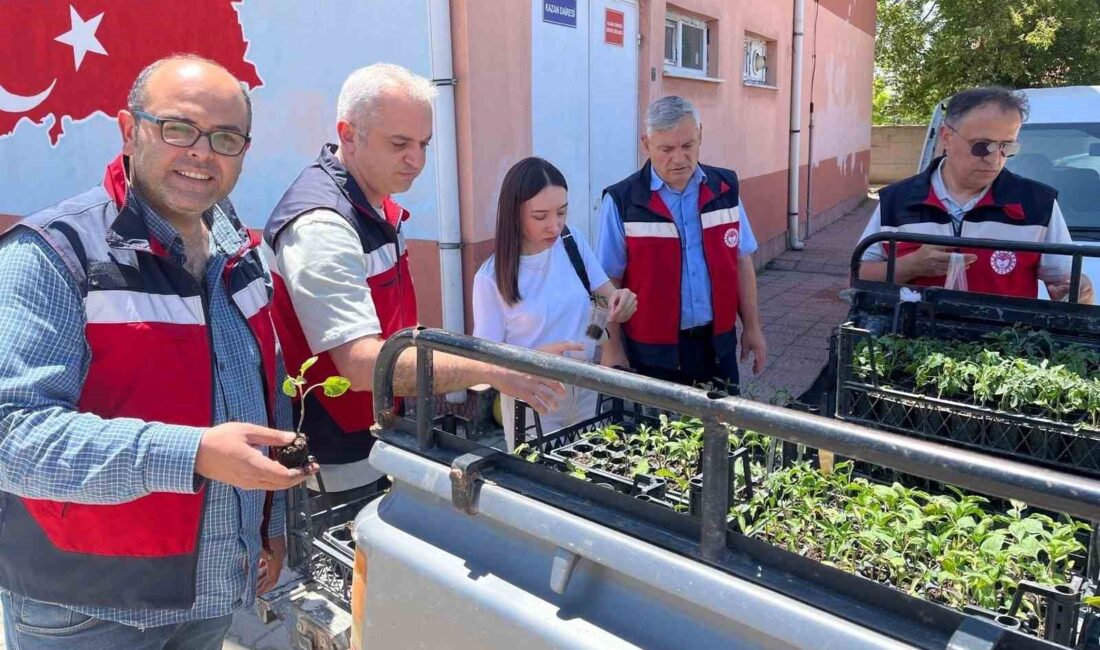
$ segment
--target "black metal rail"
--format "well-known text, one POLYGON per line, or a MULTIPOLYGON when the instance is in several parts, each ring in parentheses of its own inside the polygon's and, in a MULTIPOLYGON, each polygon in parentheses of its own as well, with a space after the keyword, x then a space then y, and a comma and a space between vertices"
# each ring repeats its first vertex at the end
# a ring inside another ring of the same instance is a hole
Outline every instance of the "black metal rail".
POLYGON ((700 418, 704 422, 703 477, 700 541, 700 556, 716 563, 727 553, 727 516, 729 505, 727 436, 722 424, 751 429, 793 443, 829 449, 843 455, 975 491, 1020 500, 1038 507, 1094 521, 1100 519, 1100 481, 1035 467, 956 448, 733 397, 729 397, 512 346, 503 345, 435 329, 405 329, 386 341, 376 363, 374 381, 374 409, 379 427, 392 428, 395 422, 393 379, 398 359, 407 348, 417 347, 418 405, 417 451, 422 453, 433 449, 435 431, 419 418, 429 409, 431 354, 436 351, 453 354, 603 392, 615 396, 700 418))

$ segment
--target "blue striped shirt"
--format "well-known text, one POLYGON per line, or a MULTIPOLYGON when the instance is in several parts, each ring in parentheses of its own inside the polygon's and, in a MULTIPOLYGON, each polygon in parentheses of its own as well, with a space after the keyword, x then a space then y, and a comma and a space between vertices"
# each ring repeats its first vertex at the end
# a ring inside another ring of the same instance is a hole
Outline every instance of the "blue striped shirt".
MULTIPOLYGON (((193 493, 200 484, 193 470, 202 428, 151 423, 129 418, 105 419, 75 410, 91 361, 84 330, 85 315, 81 293, 58 254, 35 233, 21 229, 0 240, 0 489, 21 496, 91 504, 111 504, 132 500, 155 491, 193 493)), ((130 610, 114 608, 76 608, 87 615, 143 628, 222 616, 252 604, 255 595, 264 491, 239 489, 221 482, 210 482, 200 539, 195 605, 187 610, 130 610)), ((213 348, 215 392, 214 423, 240 421, 269 426, 260 353, 247 323, 231 301, 221 275, 228 259, 243 246, 245 233, 237 231, 224 216, 218 215, 211 223, 210 259, 203 279, 213 348)), ((178 264, 184 261, 184 246, 178 231, 138 200, 147 226, 178 264)), ((285 493, 278 492, 274 503, 268 533, 276 537, 284 534, 285 493)), ((276 405, 277 428, 291 429, 290 401, 279 392, 276 405)))

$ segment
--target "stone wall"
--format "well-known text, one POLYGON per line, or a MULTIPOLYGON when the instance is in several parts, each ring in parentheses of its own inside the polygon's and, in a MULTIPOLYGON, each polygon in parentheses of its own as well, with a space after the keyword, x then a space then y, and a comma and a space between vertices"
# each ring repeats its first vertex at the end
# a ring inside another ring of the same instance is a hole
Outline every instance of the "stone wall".
POLYGON ((911 176, 916 173, 927 130, 927 126, 876 126, 872 127, 870 177, 870 184, 888 184, 911 176))

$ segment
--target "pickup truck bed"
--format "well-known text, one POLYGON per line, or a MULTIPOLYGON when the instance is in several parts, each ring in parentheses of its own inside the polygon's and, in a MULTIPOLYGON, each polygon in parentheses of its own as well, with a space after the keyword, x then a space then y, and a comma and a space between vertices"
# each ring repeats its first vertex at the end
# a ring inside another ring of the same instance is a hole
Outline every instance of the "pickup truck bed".
POLYGON ((380 441, 372 455, 372 464, 396 479, 390 494, 368 505, 355 521, 356 539, 366 555, 368 567, 364 647, 402 647, 414 638, 421 647, 508 648, 895 648, 912 647, 751 582, 496 485, 482 484, 477 497, 477 514, 470 516, 452 505, 449 467, 380 441))

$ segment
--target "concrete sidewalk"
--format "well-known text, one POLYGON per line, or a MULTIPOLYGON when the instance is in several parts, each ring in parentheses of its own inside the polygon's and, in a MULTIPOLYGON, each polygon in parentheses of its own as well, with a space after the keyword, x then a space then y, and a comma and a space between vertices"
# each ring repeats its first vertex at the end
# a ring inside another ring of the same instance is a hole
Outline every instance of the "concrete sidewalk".
POLYGON ((851 212, 807 239, 804 251, 787 251, 758 274, 758 301, 769 353, 764 373, 753 377, 750 364, 740 364, 743 396, 767 401, 782 392, 795 397, 810 387, 827 360, 829 340, 833 328, 842 323, 848 312, 848 305, 840 299, 839 292, 849 286, 849 267, 851 254, 877 203, 877 195, 872 194, 851 212))

